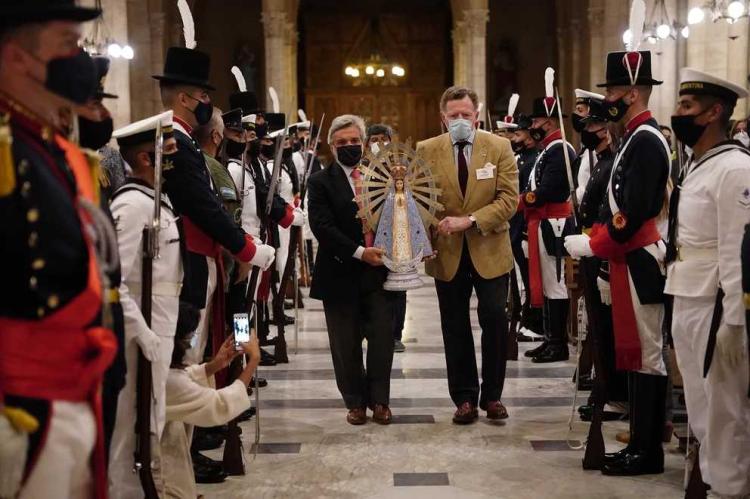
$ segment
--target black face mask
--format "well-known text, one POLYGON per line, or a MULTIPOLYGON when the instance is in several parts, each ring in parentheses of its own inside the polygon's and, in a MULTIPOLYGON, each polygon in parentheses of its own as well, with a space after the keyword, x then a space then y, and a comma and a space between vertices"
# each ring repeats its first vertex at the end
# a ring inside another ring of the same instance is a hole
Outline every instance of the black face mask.
POLYGON ((362 157, 362 146, 357 144, 349 145, 338 147, 336 149, 336 153, 337 161, 342 165, 350 168, 358 165, 362 157))
POLYGON ((571 117, 571 120, 573 128, 577 133, 581 134, 584 130, 585 128, 585 124, 581 121, 585 118, 575 113, 573 113, 571 117))
POLYGON ((631 105, 624 102, 624 97, 621 97, 615 101, 604 101, 606 108, 607 112, 605 116, 609 122, 619 122, 624 116, 627 112, 631 105))
POLYGON ((194 110, 192 111, 195 116, 197 122, 199 126, 204 125, 209 122, 212 116, 213 112, 213 106, 211 102, 206 103, 192 96, 188 95, 188 97, 198 102, 194 110))
POLYGON ((293 148, 291 147, 287 147, 289 148, 284 148, 282 152, 282 157, 283 159, 287 159, 291 158, 293 153, 293 148))
POLYGON ((113 131, 113 119, 110 117, 102 121, 95 121, 89 120, 81 116, 78 117, 79 131, 79 142, 82 147, 97 150, 101 148, 110 141, 113 131))
POLYGON ((275 144, 261 144, 259 149, 260 155, 267 159, 274 159, 275 151, 275 144))
POLYGON ((293 152, 297 152, 301 150, 301 143, 295 141, 292 146, 292 148, 293 152))
POLYGON ((226 146, 225 150, 228 158, 240 158, 243 153, 245 149, 245 143, 240 143, 230 139, 226 139, 226 146))
POLYGON ((539 127, 541 128, 529 128, 528 130, 530 135, 533 140, 537 142, 541 142, 545 137, 546 133, 543 128, 539 127))
POLYGON ((263 123, 264 124, 256 124, 255 131, 256 131, 256 135, 259 139, 264 137, 267 133, 267 124, 263 123))
POLYGON ((260 141, 256 139, 250 142, 249 151, 250 156, 254 158, 258 158, 260 151, 260 141))
POLYGON ((584 129, 581 133, 581 142, 585 148, 591 151, 595 151, 596 149, 601 143, 603 139, 598 136, 598 132, 591 132, 584 129))
POLYGON ((84 104, 95 94, 97 87, 96 69, 93 60, 82 48, 78 53, 73 56, 53 59, 46 64, 47 76, 45 87, 50 91, 77 104, 84 104))
POLYGON ((708 125, 700 125, 695 122, 696 118, 706 111, 694 115, 676 116, 671 117, 671 126, 678 141, 691 148, 694 147, 705 131, 708 125))
POLYGON ((514 153, 519 154, 525 151, 525 144, 522 142, 511 142, 512 149, 514 153))

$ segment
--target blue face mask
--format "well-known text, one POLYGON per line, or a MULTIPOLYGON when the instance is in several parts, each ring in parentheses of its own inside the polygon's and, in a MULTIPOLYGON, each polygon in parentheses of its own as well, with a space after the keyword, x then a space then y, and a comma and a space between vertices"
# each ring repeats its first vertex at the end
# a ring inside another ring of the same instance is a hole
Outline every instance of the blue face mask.
POLYGON ((472 121, 466 119, 459 118, 448 121, 448 130, 453 142, 465 141, 469 139, 474 129, 472 121))

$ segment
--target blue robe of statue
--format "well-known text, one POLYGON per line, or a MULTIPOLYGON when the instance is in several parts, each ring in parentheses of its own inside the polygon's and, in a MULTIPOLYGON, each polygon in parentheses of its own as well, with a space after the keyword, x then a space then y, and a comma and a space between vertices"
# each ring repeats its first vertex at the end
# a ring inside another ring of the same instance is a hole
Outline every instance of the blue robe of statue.
POLYGON ((405 187, 402 197, 395 191, 395 187, 391 187, 385 201, 378 225, 374 246, 385 249, 387 258, 398 264, 403 264, 420 256, 420 250, 422 258, 431 256, 433 252, 427 231, 425 228, 416 203, 408 188, 405 187), (398 203, 399 197, 402 202, 398 203))

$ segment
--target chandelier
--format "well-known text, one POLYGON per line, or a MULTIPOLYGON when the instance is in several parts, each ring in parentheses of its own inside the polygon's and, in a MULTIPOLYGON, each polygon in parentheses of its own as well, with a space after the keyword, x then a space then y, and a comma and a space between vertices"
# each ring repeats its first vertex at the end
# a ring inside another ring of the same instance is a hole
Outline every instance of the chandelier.
POLYGON ((708 16, 713 23, 723 20, 730 24, 734 24, 740 19, 748 17, 748 10, 747 1, 743 0, 710 0, 700 7, 693 7, 688 13, 687 22, 691 25, 698 24, 704 22, 708 16))
POLYGON ((398 62, 398 58, 387 52, 388 48, 387 40, 381 31, 377 17, 372 17, 358 36, 353 46, 344 59, 345 63, 344 73, 351 81, 354 86, 399 85, 406 75, 404 65, 398 62))
MULTIPOLYGON (((99 55, 105 55, 115 59, 122 58, 128 60, 132 60, 135 54, 133 49, 128 43, 122 44, 108 35, 109 31, 103 20, 103 15, 93 21, 91 33, 82 40, 81 47, 92 56, 99 55)), ((95 8, 102 10, 101 0, 95 0, 95 8)))
MULTIPOLYGON (((665 4, 665 0, 655 0, 649 16, 644 25, 642 40, 650 44, 654 45, 663 40, 671 39, 675 40, 680 36, 686 39, 689 37, 689 28, 670 16, 665 4)), ((628 29, 623 34, 622 40, 625 45, 629 45, 632 40, 632 32, 628 29)))

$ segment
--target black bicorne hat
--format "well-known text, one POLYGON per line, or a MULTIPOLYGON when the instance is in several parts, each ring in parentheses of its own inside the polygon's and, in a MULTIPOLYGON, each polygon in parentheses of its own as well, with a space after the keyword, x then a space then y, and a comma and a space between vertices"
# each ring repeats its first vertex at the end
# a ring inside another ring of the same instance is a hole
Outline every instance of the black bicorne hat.
POLYGON ((110 59, 105 56, 95 56, 92 58, 95 65, 97 76, 97 84, 98 86, 96 96, 98 99, 105 98, 118 98, 118 95, 107 93, 103 90, 110 66, 110 59))
POLYGON ((242 130, 242 120, 243 112, 241 108, 237 108, 226 112, 222 116, 223 123, 226 128, 236 130, 242 130))
MULTIPOLYGON (((534 99, 533 103, 532 112, 529 116, 529 118, 559 118, 557 106, 559 101, 553 97, 541 97, 534 99)), ((567 114, 562 114, 563 118, 567 118, 567 114)))
POLYGON ((259 111, 257 96, 254 92, 246 91, 242 91, 240 92, 236 92, 230 95, 229 100, 229 107, 232 109, 241 108, 244 115, 255 114, 259 111))
POLYGON ((167 83, 182 84, 198 87, 209 90, 216 90, 208 81, 210 66, 210 58, 208 54, 197 50, 180 47, 170 47, 166 56, 163 75, 154 75, 153 78, 167 83))
POLYGON ((608 122, 607 116, 609 107, 604 100, 590 99, 588 103, 589 107, 589 114, 585 117, 581 119, 582 123, 601 122, 608 122))
POLYGON ((516 130, 528 130, 530 127, 531 129, 532 121, 531 117, 527 115, 522 113, 518 113, 518 114, 514 121, 517 126, 516 130))
POLYGON ((633 86, 637 85, 650 86, 660 85, 664 82, 652 78, 651 51, 638 51, 630 52, 620 51, 608 53, 606 63, 606 81, 597 85, 597 87, 626 86, 633 86))
POLYGON ((102 14, 100 9, 78 6, 75 0, 0 0, 0 29, 31 23, 45 22, 55 20, 62 20, 84 22, 97 18, 102 14))
POLYGON ((279 130, 283 130, 286 127, 285 114, 281 113, 265 113, 264 116, 267 126, 267 133, 270 134, 279 130))

